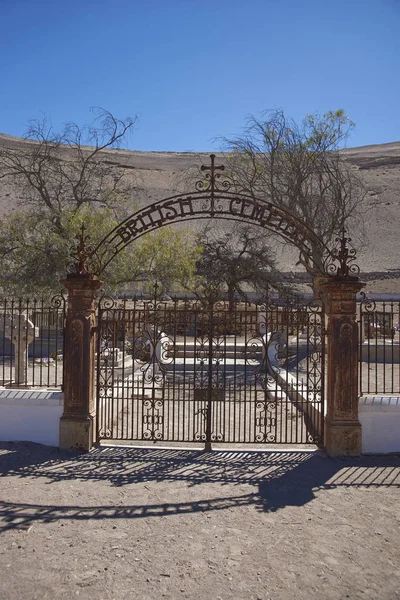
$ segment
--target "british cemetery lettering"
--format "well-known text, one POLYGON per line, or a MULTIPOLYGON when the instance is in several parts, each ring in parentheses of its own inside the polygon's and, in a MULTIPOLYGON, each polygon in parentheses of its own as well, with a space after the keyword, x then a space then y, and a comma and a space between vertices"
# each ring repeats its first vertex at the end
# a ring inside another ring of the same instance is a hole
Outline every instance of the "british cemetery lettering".
POLYGON ((311 251, 310 231, 291 215, 285 211, 271 204, 245 196, 227 193, 213 196, 202 194, 195 194, 175 197, 158 202, 135 213, 115 228, 93 253, 93 257, 98 259, 102 270, 110 260, 109 251, 114 256, 130 243, 145 233, 171 223, 176 222, 209 217, 245 221, 273 231, 292 242, 308 256, 311 251))

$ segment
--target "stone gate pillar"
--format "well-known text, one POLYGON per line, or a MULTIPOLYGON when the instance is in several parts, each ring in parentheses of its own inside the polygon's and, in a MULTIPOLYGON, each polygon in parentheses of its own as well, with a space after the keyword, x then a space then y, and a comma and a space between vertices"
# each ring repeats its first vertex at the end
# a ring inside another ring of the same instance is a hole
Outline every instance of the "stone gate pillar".
POLYGON ((89 255, 85 245, 84 227, 76 255, 77 261, 74 265, 75 272, 68 274, 66 279, 61 282, 67 289, 68 297, 63 364, 64 390, 64 411, 60 421, 60 449, 89 451, 93 445, 94 433, 95 404, 94 399, 95 355, 95 312, 94 301, 96 292, 103 283, 94 275, 88 272, 86 266, 86 260, 89 255))
POLYGON ((325 447, 329 456, 357 456, 361 454, 361 426, 358 419, 358 341, 359 337, 356 308, 356 294, 365 286, 356 278, 337 276, 319 282, 319 288, 323 299, 328 321, 327 328, 327 378, 325 432, 325 447))

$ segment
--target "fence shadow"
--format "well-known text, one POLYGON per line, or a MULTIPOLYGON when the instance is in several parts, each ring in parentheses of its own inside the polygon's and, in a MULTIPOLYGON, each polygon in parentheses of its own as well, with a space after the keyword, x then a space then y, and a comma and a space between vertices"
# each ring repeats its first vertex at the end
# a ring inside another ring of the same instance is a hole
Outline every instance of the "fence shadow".
MULTIPOLYGON (((129 448, 125 447, 99 448, 88 454, 67 453, 35 444, 0 443, 0 476, 13 476, 40 479, 45 483, 69 481, 102 481, 114 487, 149 482, 183 482, 189 488, 206 484, 217 484, 218 496, 198 500, 196 491, 188 492, 189 500, 184 502, 136 504, 123 506, 52 506, 19 503, 0 502, 0 530, 27 527, 35 521, 48 522, 59 520, 117 519, 138 518, 223 510, 234 507, 252 505, 256 510, 272 512, 288 506, 302 506, 312 501, 318 492, 344 486, 361 488, 382 487, 400 488, 400 456, 366 456, 355 459, 346 458, 331 459, 319 452, 282 452, 217 451, 208 453, 198 450, 129 448), (249 494, 238 488, 238 494, 232 494, 232 486, 240 486, 244 484, 251 485, 254 489, 249 494), (229 494, 220 496, 221 486, 229 486, 229 494)), ((211 487, 210 496, 216 495, 211 487)))

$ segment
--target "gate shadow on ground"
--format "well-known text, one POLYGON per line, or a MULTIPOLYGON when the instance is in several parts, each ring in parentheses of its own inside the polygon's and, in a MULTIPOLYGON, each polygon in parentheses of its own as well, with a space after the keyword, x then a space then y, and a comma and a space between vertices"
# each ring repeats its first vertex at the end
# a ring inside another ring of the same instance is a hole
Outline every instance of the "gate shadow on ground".
POLYGON ((198 500, 195 491, 188 491, 189 502, 154 503, 120 506, 53 506, 0 502, 0 530, 29 527, 34 521, 49 522, 60 520, 123 519, 173 515, 220 510, 241 506, 253 506, 257 510, 269 512, 289 506, 302 506, 313 500, 318 492, 344 486, 353 488, 388 487, 400 487, 400 456, 366 456, 354 459, 347 458, 331 459, 320 453, 276 451, 271 452, 219 451, 208 453, 198 450, 130 448, 124 447, 99 448, 88 454, 70 454, 35 444, 0 443, 0 475, 44 480, 43 484, 67 481, 99 481, 115 486, 160 482, 184 483, 189 488, 206 484, 216 484, 218 492, 225 486, 251 486, 255 489, 249 493, 231 494, 198 500))

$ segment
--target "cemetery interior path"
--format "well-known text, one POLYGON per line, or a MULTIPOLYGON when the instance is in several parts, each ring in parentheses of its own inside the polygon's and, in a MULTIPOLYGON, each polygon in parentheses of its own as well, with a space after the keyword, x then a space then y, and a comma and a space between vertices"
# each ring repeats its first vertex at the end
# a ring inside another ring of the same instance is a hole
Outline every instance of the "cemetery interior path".
POLYGON ((210 453, 174 448, 99 448, 88 454, 69 453, 31 443, 1 443, 0 448, 0 598, 14 600, 89 598, 97 600, 168 599, 212 600, 367 599, 394 600, 400 597, 400 492, 400 456, 329 459, 321 452, 293 451, 256 452, 223 450, 210 453))

